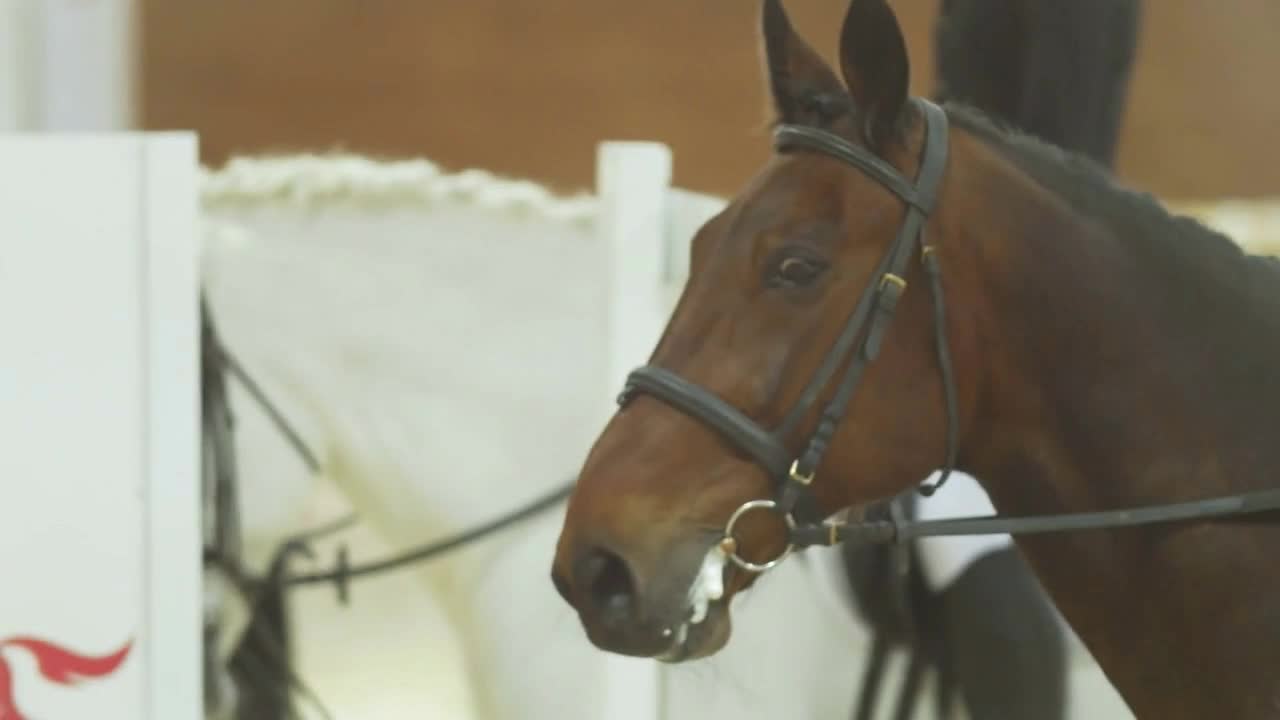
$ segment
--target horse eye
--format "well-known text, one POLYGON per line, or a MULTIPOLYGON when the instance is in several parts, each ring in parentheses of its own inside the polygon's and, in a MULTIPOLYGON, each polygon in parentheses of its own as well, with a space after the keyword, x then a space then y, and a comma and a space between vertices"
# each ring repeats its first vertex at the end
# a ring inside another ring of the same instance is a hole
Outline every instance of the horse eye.
POLYGON ((791 287, 800 287, 808 285, 815 281, 825 268, 824 264, 814 259, 796 256, 789 256, 779 262, 772 273, 771 284, 776 286, 791 287))

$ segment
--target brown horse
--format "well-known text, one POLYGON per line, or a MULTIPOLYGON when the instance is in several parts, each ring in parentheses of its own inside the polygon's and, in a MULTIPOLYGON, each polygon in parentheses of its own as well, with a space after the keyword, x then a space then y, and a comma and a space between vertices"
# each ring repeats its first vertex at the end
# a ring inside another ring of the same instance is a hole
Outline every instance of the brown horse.
MULTIPOLYGON (((1000 128, 964 107, 938 108, 908 96, 909 65, 898 22, 884 0, 852 0, 841 32, 839 76, 795 34, 777 0, 765 0, 762 25, 768 81, 778 122, 779 151, 694 241, 688 283, 645 372, 637 375, 584 463, 555 553, 552 580, 578 612, 590 642, 607 651, 677 661, 709 656, 730 636, 730 602, 788 549, 790 511, 819 518, 898 494, 950 462, 981 481, 1001 515, 1040 515, 1156 505, 1274 487, 1280 452, 1273 430, 1280 411, 1280 277, 1275 262, 1246 255, 1230 240, 1118 184, 1093 163, 1000 128), (773 501, 777 477, 805 492, 773 501)), ((1144 718, 1280 718, 1280 524, 1220 518, 1120 529, 1093 529, 1020 537, 1017 541, 1053 598, 1135 713, 1144 718)))

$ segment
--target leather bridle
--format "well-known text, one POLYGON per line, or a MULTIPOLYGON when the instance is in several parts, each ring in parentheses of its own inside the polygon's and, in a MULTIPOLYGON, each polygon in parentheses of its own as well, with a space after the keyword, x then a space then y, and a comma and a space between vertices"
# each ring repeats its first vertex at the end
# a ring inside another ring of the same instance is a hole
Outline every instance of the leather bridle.
POLYGON ((1133 509, 1022 518, 973 517, 917 522, 898 517, 876 522, 822 522, 810 489, 815 472, 849 406, 863 371, 876 357, 899 300, 907 288, 906 269, 919 244, 919 257, 930 283, 934 314, 934 335, 947 422, 946 453, 937 482, 919 488, 927 497, 940 488, 955 467, 958 439, 958 415, 955 385, 946 333, 945 305, 939 263, 932 245, 921 243, 926 221, 935 204, 948 156, 948 120, 943 109, 923 98, 911 98, 926 122, 923 156, 915 182, 907 179, 885 160, 831 132, 807 126, 780 124, 773 133, 776 151, 809 150, 839 159, 869 175, 906 204, 906 216, 900 229, 877 266, 841 332, 795 404, 776 429, 767 429, 712 392, 652 363, 632 370, 617 401, 621 407, 640 392, 650 395, 711 427, 764 468, 774 481, 775 498, 751 500, 737 508, 726 523, 721 547, 731 561, 745 571, 761 573, 777 565, 796 548, 845 542, 903 542, 923 536, 982 534, 1017 534, 1121 527, 1178 520, 1245 514, 1280 509, 1280 488, 1205 500, 1133 509), (741 517, 756 509, 779 513, 788 528, 788 543, 778 556, 761 564, 741 558, 733 531, 741 517), (845 362, 848 366, 799 457, 791 455, 785 443, 845 362))

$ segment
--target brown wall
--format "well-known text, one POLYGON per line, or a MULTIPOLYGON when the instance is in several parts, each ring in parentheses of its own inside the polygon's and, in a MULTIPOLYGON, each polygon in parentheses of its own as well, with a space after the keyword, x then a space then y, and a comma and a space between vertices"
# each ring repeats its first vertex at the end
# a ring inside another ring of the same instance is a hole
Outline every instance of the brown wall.
MULTIPOLYGON (((767 153, 754 0, 221 0, 141 0, 142 75, 139 112, 147 128, 194 128, 200 132, 204 162, 220 165, 231 153, 343 149, 379 155, 427 157, 452 169, 474 167, 541 180, 563 189, 591 186, 596 142, 605 139, 655 139, 673 145, 678 184, 715 193, 732 193, 767 153)), ((1265 90, 1280 68, 1280 2, 1269 0, 1146 0, 1146 14, 1119 161, 1119 173, 1143 187, 1173 198, 1280 195, 1280 94, 1265 90)), ((932 86, 930 43, 936 0, 896 0, 912 55, 914 92, 927 94, 932 86)), ((790 0, 788 7, 800 30, 821 50, 833 49, 844 0, 790 0)))

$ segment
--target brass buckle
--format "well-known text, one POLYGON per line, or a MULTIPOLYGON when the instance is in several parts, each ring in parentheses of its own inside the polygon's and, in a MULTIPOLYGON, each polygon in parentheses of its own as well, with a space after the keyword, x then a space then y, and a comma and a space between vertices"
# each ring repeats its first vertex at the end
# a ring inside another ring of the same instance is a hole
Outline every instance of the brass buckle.
POLYGON ((811 472, 807 475, 803 475, 798 472, 798 465, 799 459, 796 459, 792 464, 789 470, 789 477, 794 481, 802 485, 807 486, 811 484, 814 478, 816 470, 811 472))
POLYGON ((889 284, 897 285, 900 291, 905 291, 908 283, 901 277, 892 273, 885 273, 882 277, 879 285, 879 289, 882 290, 889 284))

